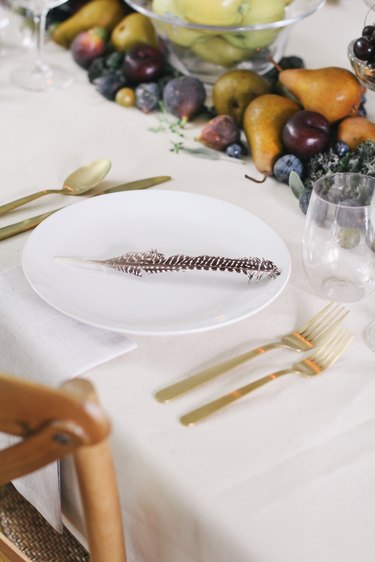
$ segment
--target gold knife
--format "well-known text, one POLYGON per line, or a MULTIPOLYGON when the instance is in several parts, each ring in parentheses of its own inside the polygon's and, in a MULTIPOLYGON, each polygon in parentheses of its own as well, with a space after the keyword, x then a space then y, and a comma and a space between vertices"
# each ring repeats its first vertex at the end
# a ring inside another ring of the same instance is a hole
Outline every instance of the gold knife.
MULTIPOLYGON (((51 215, 64 207, 60 207, 60 208, 38 215, 4 227, 0 228, 0 240, 6 239, 18 234, 25 232, 34 228, 38 225, 45 219, 51 215)), ((125 183, 96 193, 88 197, 94 197, 99 195, 117 192, 144 189, 173 179, 169 176, 158 176, 125 183)))

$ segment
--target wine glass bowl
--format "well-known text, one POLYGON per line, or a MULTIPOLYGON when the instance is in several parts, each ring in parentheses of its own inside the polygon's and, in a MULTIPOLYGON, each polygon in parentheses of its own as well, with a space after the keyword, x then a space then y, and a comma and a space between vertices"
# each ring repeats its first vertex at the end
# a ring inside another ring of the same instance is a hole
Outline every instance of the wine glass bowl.
POLYGON ((314 185, 307 213, 302 245, 302 255, 305 272, 309 282, 315 293, 325 298, 340 302, 355 302, 365 297, 375 289, 375 217, 371 209, 374 204, 375 178, 355 173, 339 173, 325 176, 317 181, 314 185))
POLYGON ((258 14, 260 23, 247 23, 241 16, 241 10, 246 12, 252 1, 244 2, 236 12, 230 12, 231 6, 236 4, 235 0, 202 0, 183 4, 186 11, 178 11, 176 7, 180 7, 180 2, 173 0, 164 1, 158 0, 127 0, 128 4, 134 9, 150 18, 167 49, 170 63, 182 74, 194 76, 211 85, 225 71, 236 68, 242 68, 252 70, 262 75, 273 67, 273 61, 278 61, 283 56, 292 26, 314 13, 325 4, 325 0, 294 0, 283 9, 283 17, 279 16, 275 22, 272 17, 264 17, 263 10, 267 9, 265 1, 258 14))
POLYGON ((49 10, 57 6, 66 2, 68 0, 10 0, 15 7, 21 7, 29 10, 32 14, 37 30, 37 50, 34 63, 17 68, 12 72, 11 77, 12 82, 21 88, 29 90, 43 92, 55 90, 69 86, 73 81, 73 76, 66 70, 58 66, 52 64, 48 64, 44 59, 44 45, 45 39, 46 17, 49 10))

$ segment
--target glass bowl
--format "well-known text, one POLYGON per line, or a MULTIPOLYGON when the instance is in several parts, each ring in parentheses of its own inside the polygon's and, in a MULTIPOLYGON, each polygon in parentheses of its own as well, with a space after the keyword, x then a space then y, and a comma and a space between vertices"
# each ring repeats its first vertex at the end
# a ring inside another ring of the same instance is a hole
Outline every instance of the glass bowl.
POLYGON ((355 38, 348 46, 348 57, 354 72, 361 84, 365 87, 371 90, 375 90, 375 65, 371 66, 365 61, 357 58, 354 54, 353 47, 356 40, 355 38))
POLYGON ((295 0, 279 4, 275 2, 278 15, 277 21, 271 21, 275 16, 267 16, 264 11, 269 5, 268 0, 255 0, 254 9, 258 12, 256 21, 264 22, 250 25, 244 22, 250 20, 249 11, 253 0, 126 0, 127 4, 137 11, 149 17, 152 21, 158 34, 166 45, 171 65, 183 74, 196 76, 208 84, 213 84, 222 73, 230 69, 237 68, 249 69, 263 75, 274 66, 272 60, 277 61, 283 56, 291 28, 295 24, 314 13, 324 5, 325 0, 295 0))

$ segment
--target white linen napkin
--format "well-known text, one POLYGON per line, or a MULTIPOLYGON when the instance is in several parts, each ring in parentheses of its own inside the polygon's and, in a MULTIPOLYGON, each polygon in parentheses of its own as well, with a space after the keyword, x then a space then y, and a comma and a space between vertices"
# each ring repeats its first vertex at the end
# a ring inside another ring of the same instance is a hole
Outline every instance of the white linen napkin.
MULTIPOLYGON (((45 384, 56 387, 65 380, 79 375, 93 367, 116 357, 135 348, 136 344, 123 335, 89 326, 68 317, 47 304, 33 291, 26 279, 20 266, 16 266, 0 273, 0 372, 24 377, 45 384)), ((61 531, 62 527, 58 467, 58 462, 52 464, 30 475, 14 481, 14 485, 27 500, 32 503, 55 529, 61 531)), ((13 439, 0 433, 0 448, 9 444, 13 439)))

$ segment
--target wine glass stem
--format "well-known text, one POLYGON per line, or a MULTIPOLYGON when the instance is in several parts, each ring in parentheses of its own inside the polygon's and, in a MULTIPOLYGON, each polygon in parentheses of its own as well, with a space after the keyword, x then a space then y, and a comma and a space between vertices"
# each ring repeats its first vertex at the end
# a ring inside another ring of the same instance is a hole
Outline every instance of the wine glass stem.
POLYGON ((48 65, 43 61, 44 55, 45 32, 46 22, 47 10, 43 10, 39 13, 34 15, 34 22, 37 28, 38 37, 37 38, 37 49, 35 65, 35 71, 41 73, 45 73, 48 69, 48 65))

